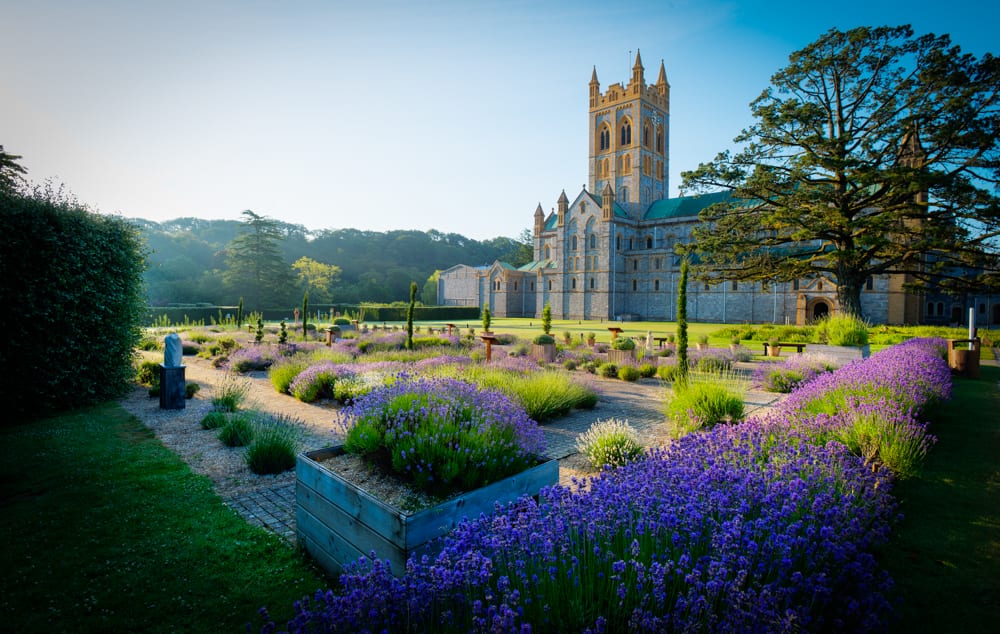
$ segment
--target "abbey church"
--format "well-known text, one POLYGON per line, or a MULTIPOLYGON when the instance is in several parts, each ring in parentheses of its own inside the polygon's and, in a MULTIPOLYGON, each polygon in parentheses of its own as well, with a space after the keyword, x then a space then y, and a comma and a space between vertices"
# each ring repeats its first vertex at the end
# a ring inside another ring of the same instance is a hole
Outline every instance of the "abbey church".
MULTIPOLYGON (((595 67, 589 85, 589 142, 588 185, 571 199, 564 190, 547 216, 539 203, 534 213, 532 262, 516 268, 499 260, 488 266, 457 265, 439 273, 438 304, 489 307, 495 317, 539 317, 547 302, 555 319, 675 321, 677 312, 676 297, 680 263, 674 245, 688 242, 702 208, 725 199, 728 193, 668 198, 670 89, 662 60, 654 83, 647 84, 641 56, 637 53, 629 82, 612 84, 602 92, 595 67)), ((689 282, 687 312, 691 321, 730 323, 779 323, 804 324, 839 310, 835 285, 830 279, 818 277, 770 285, 722 280, 712 284, 689 282)), ((901 275, 870 277, 862 293, 862 309, 870 323, 947 323, 955 313, 951 301, 932 301, 904 292, 901 275)))

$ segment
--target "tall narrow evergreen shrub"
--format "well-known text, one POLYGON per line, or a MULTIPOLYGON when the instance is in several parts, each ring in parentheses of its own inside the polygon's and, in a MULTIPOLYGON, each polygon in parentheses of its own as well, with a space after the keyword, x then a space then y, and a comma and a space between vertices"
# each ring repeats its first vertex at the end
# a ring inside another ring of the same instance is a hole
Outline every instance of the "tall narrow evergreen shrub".
POLYGON ((551 329, 552 313, 550 303, 546 302, 543 309, 542 316, 542 327, 545 334, 550 334, 551 329))
POLYGON ((682 257, 678 290, 677 320, 678 324, 677 361, 677 371, 675 382, 686 385, 688 376, 688 362, 687 351, 688 341, 686 305, 686 298, 689 262, 686 255, 682 257))
POLYGON ((240 296, 237 308, 236 319, 236 325, 238 330, 242 329, 244 318, 244 300, 243 296, 240 296))
POLYGON ((307 339, 308 306, 309 304, 308 291, 306 291, 303 296, 302 305, 302 336, 304 340, 307 339))
POLYGON ((407 313, 407 335, 406 348, 412 350, 413 348, 413 325, 416 297, 418 289, 416 282, 411 281, 410 290, 410 298, 407 313))

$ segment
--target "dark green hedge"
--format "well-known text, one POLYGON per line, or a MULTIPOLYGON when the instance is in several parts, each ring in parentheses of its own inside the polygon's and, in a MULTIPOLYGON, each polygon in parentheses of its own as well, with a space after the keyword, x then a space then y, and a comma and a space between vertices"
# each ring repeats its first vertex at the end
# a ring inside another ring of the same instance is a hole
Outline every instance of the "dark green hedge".
POLYGON ((91 404, 119 396, 129 388, 134 377, 133 352, 141 333, 141 323, 146 309, 143 284, 144 250, 136 227, 120 218, 93 213, 52 188, 37 188, 27 195, 0 192, 0 331, 4 340, 0 350, 0 400, 20 418, 37 416, 59 410, 91 404))
MULTIPOLYGON (((176 307, 149 307, 143 323, 148 326, 155 323, 165 314, 171 324, 200 323, 207 325, 219 320, 220 311, 224 320, 228 315, 236 316, 236 306, 198 306, 176 307)), ((405 322, 408 304, 400 305, 335 305, 335 310, 343 315, 347 311, 353 316, 357 315, 360 307, 364 310, 364 321, 369 323, 388 321, 405 322)), ((415 321, 454 321, 479 319, 479 309, 475 307, 429 306, 415 306, 415 321)), ((260 311, 265 321, 293 320, 294 307, 287 308, 271 308, 260 311)), ((310 305, 310 320, 318 313, 324 317, 319 320, 320 324, 328 323, 330 305, 310 305)), ((246 315, 251 311, 247 308, 246 315)))

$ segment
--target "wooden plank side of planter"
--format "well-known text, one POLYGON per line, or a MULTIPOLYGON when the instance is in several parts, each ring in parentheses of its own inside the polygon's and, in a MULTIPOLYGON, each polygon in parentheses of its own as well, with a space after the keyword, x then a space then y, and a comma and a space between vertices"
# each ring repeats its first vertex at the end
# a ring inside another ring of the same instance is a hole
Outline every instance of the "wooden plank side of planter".
MULTIPOLYGON (((298 533, 299 541, 324 569, 335 575, 342 573, 347 566, 371 555, 371 549, 364 552, 322 520, 300 507, 297 513, 298 533)), ((405 564, 408 554, 399 547, 389 545, 381 550, 375 549, 376 557, 381 561, 389 560, 395 575, 400 575, 405 569, 405 564)))
POLYGON ((412 549, 453 529, 464 516, 474 520, 481 514, 492 514, 496 503, 506 504, 515 500, 526 494, 535 495, 540 489, 557 483, 559 470, 558 460, 550 459, 519 473, 489 485, 461 495, 432 508, 424 510, 406 518, 405 544, 408 549, 412 549))
MULTIPOLYGON (((366 555, 373 551, 377 553, 390 552, 394 549, 399 549, 404 540, 402 532, 398 537, 388 538, 380 533, 377 527, 369 526, 338 505, 337 501, 325 498, 318 492, 299 481, 296 488, 296 504, 297 514, 306 513, 335 533, 338 538, 353 546, 361 553, 366 555)), ((322 541, 322 533, 312 536, 318 541, 322 541)))
POLYGON ((316 491, 318 495, 360 523, 369 527, 391 543, 402 543, 405 538, 405 526, 402 515, 396 510, 359 488, 347 485, 342 479, 331 477, 332 472, 321 466, 318 461, 344 452, 339 446, 335 448, 306 453, 296 462, 297 480, 307 488, 316 491))

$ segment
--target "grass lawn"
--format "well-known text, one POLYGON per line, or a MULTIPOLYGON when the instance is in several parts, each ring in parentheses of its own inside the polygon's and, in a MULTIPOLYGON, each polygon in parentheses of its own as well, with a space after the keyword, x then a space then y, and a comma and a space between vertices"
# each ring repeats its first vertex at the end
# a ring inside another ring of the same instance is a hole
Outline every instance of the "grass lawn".
POLYGON ((181 631, 190 632, 241 631, 248 621, 259 627, 256 610, 267 604, 280 624, 290 618, 294 601, 330 584, 291 546, 268 531, 250 526, 213 493, 209 479, 193 474, 185 463, 164 447, 148 429, 114 403, 0 430, 0 556, 5 566, 0 581, 0 612, 4 613, 5 632, 181 631))
POLYGON ((919 477, 897 484, 894 491, 905 517, 895 531, 883 562, 893 576, 903 601, 896 630, 900 632, 996 632, 1000 621, 1000 414, 1000 368, 984 366, 979 380, 955 379, 953 400, 931 411, 931 432, 940 439, 930 452, 919 477))

